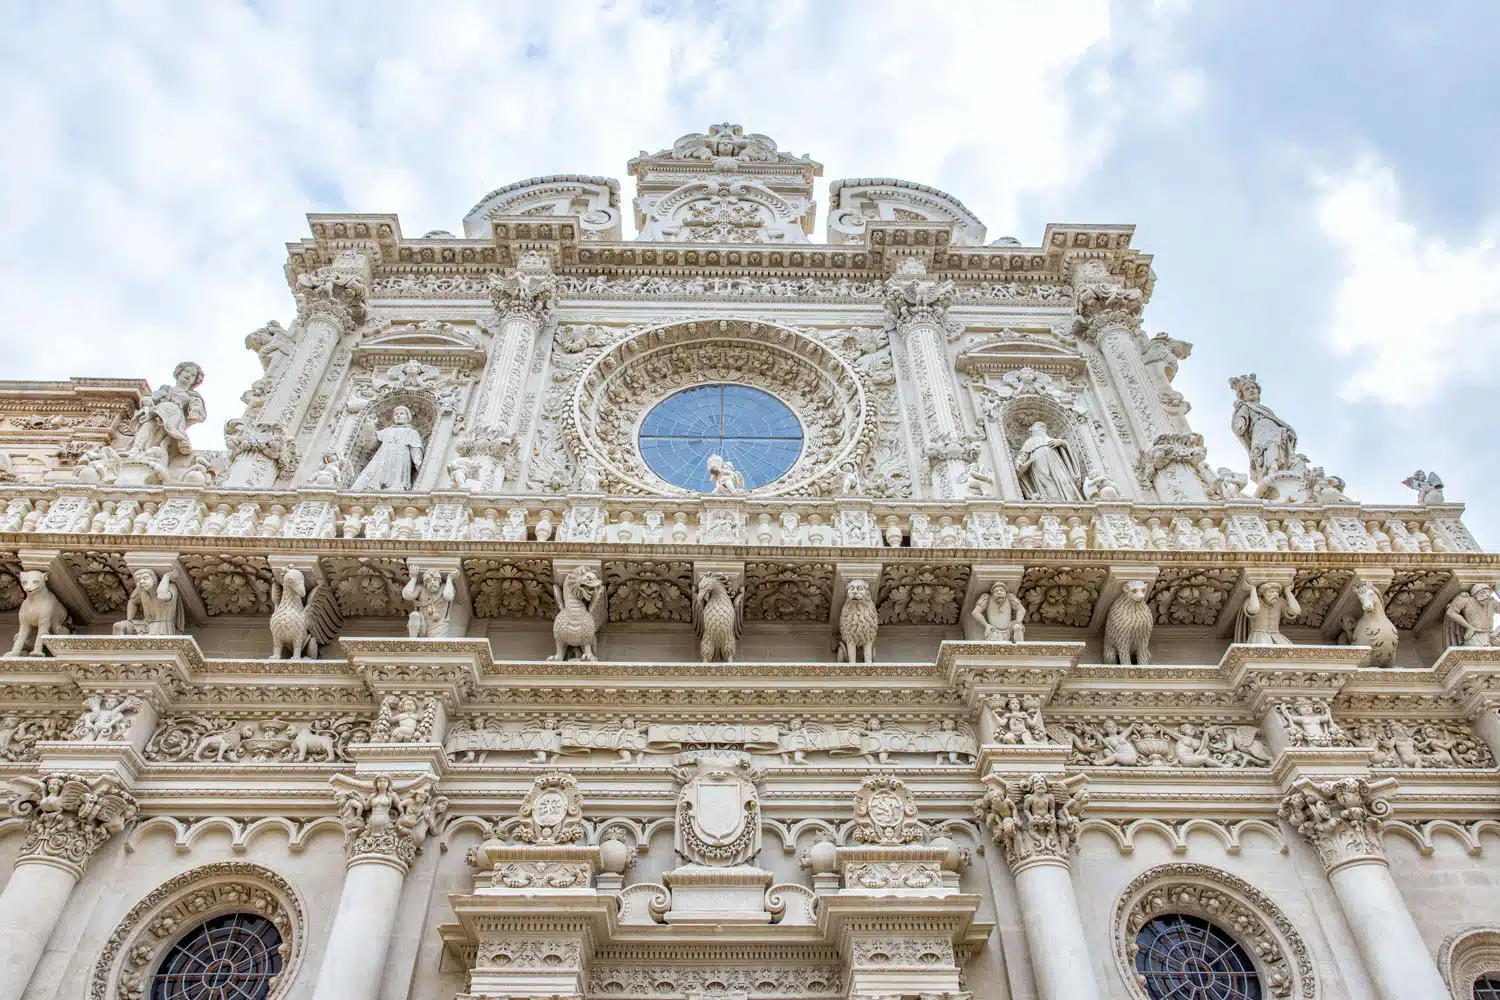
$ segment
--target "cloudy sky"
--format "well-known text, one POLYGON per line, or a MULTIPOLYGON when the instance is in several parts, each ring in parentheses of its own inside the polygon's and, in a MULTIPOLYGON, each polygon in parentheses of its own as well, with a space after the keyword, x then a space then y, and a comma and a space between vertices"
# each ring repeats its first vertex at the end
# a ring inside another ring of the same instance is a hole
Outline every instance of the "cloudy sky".
POLYGON ((285 242, 306 235, 306 211, 397 211, 407 234, 450 228, 485 191, 523 177, 564 171, 623 177, 626 158, 717 121, 732 120, 826 164, 826 177, 895 176, 930 183, 957 195, 998 235, 1036 243, 1047 221, 1136 223, 1136 245, 1155 254, 1158 287, 1146 323, 1196 345, 1179 378, 1215 464, 1247 464, 1227 429, 1230 375, 1258 371, 1267 401, 1298 428, 1303 450, 1368 502, 1407 502, 1400 480, 1417 467, 1439 469, 1485 544, 1500 544, 1493 396, 1500 378, 1500 79, 1492 58, 1500 5, 1457 0, 1166 0, 1131 2, 837 0, 377 2, 319 3, 308 0, 80 3, 0 4, 0 214, 10 235, 0 252, 0 292, 11 332, 0 341, 3 378, 136 375, 158 383, 183 356, 205 363, 211 417, 194 439, 212 446, 257 368, 241 338, 270 317, 289 323, 294 308, 281 275, 285 242))

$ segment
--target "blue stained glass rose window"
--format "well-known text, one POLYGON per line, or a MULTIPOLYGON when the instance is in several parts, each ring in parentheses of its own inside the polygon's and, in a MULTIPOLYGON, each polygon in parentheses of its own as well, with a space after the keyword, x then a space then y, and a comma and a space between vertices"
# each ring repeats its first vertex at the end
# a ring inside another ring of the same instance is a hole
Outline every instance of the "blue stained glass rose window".
POLYGON ((695 387, 677 392, 653 407, 641 425, 640 452, 652 470, 667 482, 702 493, 714 489, 706 467, 710 456, 719 455, 728 460, 743 477, 746 490, 776 481, 794 465, 802 450, 803 429, 791 410, 771 393, 742 385, 722 384, 695 387))

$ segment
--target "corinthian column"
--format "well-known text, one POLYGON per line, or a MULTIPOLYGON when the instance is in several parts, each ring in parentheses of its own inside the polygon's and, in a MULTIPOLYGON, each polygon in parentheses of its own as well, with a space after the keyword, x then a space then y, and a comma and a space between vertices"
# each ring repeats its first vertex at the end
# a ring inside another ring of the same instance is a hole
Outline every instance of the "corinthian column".
POLYGON ((1040 1000, 1097 1000, 1101 996, 1092 971, 1093 966, 1069 872, 1069 859, 1076 846, 1076 833, 1087 797, 1085 776, 1077 775, 1060 781, 1038 772, 1020 780, 1005 780, 992 775, 985 778, 992 789, 974 804, 975 815, 988 826, 1012 871, 1040 1000))
POLYGON ((1395 784, 1393 778, 1373 783, 1359 777, 1320 781, 1299 777, 1282 801, 1279 814, 1315 847, 1363 958, 1379 1000, 1443 1000, 1450 997, 1435 963, 1393 879, 1383 851, 1380 833, 1383 819, 1391 813, 1389 802, 1379 794, 1395 784))
POLYGON ((136 815, 137 803, 111 776, 52 773, 41 778, 21 777, 11 781, 16 795, 11 807, 14 814, 29 817, 24 847, 0 899, 0 1000, 18 1000, 26 989, 73 890, 94 853, 136 815))
POLYGON ((1202 501, 1208 497, 1195 467, 1207 456, 1201 435, 1178 431, 1161 401, 1157 384, 1147 370, 1134 338, 1144 304, 1141 290, 1125 286, 1109 275, 1100 263, 1089 261, 1078 267, 1073 279, 1078 311, 1074 328, 1082 340, 1096 347, 1104 358, 1114 393, 1122 400, 1138 449, 1137 470, 1166 502, 1202 501))
POLYGON ((405 877, 428 835, 446 812, 447 800, 435 794, 436 777, 430 774, 399 782, 383 774, 367 780, 338 774, 331 780, 346 832, 347 873, 333 925, 312 996, 314 1000, 367 1000, 377 995, 389 943, 394 928, 405 877))
MULTIPOLYGON (((295 345, 290 358, 281 368, 256 421, 275 436, 295 437, 320 381, 341 337, 357 329, 364 322, 371 277, 370 258, 356 250, 342 251, 333 264, 297 277, 295 290, 298 306, 298 318, 293 334, 295 345)), ((261 450, 245 448, 242 453, 257 456, 261 461, 240 461, 238 454, 227 481, 230 486, 270 486, 274 481, 277 460, 261 450)))
POLYGON ((912 391, 917 394, 919 406, 918 420, 924 441, 924 456, 930 471, 930 482, 934 497, 949 498, 962 496, 969 462, 975 458, 977 445, 966 439, 946 349, 945 318, 955 290, 952 281, 939 282, 927 276, 923 262, 917 258, 904 258, 898 267, 896 276, 886 281, 886 327, 900 335, 905 347, 912 391))
POLYGON ((460 454, 480 459, 479 489, 488 491, 502 488, 500 463, 513 442, 526 375, 542 332, 552 320, 557 280, 545 255, 533 251, 523 254, 516 268, 490 277, 490 293, 500 325, 482 378, 472 431, 457 443, 460 454))

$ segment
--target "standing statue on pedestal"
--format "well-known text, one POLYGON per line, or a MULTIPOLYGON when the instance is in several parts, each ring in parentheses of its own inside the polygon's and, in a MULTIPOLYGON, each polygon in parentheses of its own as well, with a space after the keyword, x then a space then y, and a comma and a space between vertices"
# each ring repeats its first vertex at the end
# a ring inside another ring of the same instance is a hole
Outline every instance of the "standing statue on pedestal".
POLYGON ((424 445, 421 435, 411 423, 412 416, 409 407, 397 405, 392 414, 392 423, 376 433, 379 447, 355 480, 352 488, 356 491, 381 491, 410 492, 417 471, 423 459, 424 445))
POLYGON ((206 418, 206 406, 202 396, 196 390, 205 378, 200 366, 190 361, 184 361, 173 370, 174 384, 160 386, 140 404, 137 428, 129 450, 131 457, 144 457, 152 448, 164 448, 168 455, 173 451, 183 455, 190 454, 192 449, 187 431, 190 426, 200 423, 206 418))
MULTIPOLYGON (((1231 430, 1245 447, 1249 456, 1251 478, 1263 486, 1276 480, 1289 478, 1305 480, 1308 472, 1305 457, 1297 454, 1297 436, 1293 428, 1260 402, 1261 390, 1254 373, 1230 379, 1230 384, 1237 397, 1231 420, 1231 430)), ((1281 499, 1298 499, 1287 495, 1281 499)))
POLYGON ((1009 593, 1008 586, 1002 581, 996 581, 988 594, 980 595, 971 613, 971 617, 983 627, 983 640, 1011 643, 1024 642, 1024 622, 1026 613, 1024 605, 1013 595, 1009 593))
POLYGON ((1477 647, 1500 646, 1500 632, 1495 625, 1495 612, 1500 609, 1500 600, 1491 586, 1482 583, 1473 585, 1468 592, 1462 592, 1450 602, 1445 611, 1445 634, 1448 646, 1477 647))
POLYGON ((1025 499, 1069 503, 1083 501, 1082 480, 1077 464, 1066 441, 1051 437, 1044 422, 1038 421, 1031 425, 1030 434, 1018 451, 1015 461, 1015 467, 1025 499))

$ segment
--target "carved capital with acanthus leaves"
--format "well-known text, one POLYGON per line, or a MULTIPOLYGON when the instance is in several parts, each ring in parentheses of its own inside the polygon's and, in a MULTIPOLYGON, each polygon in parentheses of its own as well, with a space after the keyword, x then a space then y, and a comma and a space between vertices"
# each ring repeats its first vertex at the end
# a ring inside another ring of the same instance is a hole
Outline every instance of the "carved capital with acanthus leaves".
POLYGON ((905 258, 899 265, 896 275, 885 282, 886 330, 901 330, 919 323, 927 323, 943 329, 947 310, 954 298, 955 286, 951 280, 938 281, 928 275, 920 258, 905 258))
POLYGON ((340 253, 333 264, 297 276, 294 287, 300 321, 304 324, 315 317, 327 318, 344 331, 355 329, 364 322, 371 281, 371 266, 368 256, 357 251, 347 250, 340 253))
POLYGON ((1139 325, 1146 298, 1140 289, 1126 286, 1099 261, 1085 261, 1076 266, 1073 276, 1076 305, 1073 333, 1087 343, 1097 344, 1103 334, 1113 329, 1133 330, 1139 325))
POLYGON ((545 256, 534 251, 523 254, 515 268, 489 276, 489 292, 496 311, 501 320, 516 316, 528 318, 540 327, 546 324, 553 316, 558 280, 545 256))
POLYGON ((1289 823, 1315 848, 1326 871, 1330 873, 1349 863, 1385 860, 1381 836, 1383 821, 1391 814, 1391 805, 1381 793, 1395 786, 1394 778, 1371 782, 1363 778, 1350 777, 1316 782, 1308 778, 1298 779, 1281 801, 1278 815, 1289 823))
POLYGON ((12 814, 29 819, 21 859, 52 863, 80 873, 96 851, 137 815, 137 804, 133 796, 111 776, 53 773, 40 778, 25 776, 12 779, 11 786, 16 796, 11 804, 12 814))
POLYGON ((989 828, 997 844, 1002 847, 1013 872, 1034 863, 1046 861, 1065 864, 1075 849, 1083 811, 1088 801, 1087 776, 1079 775, 1058 779, 1039 772, 1022 779, 1008 780, 992 775, 985 778, 991 789, 973 804, 975 816, 989 828))

